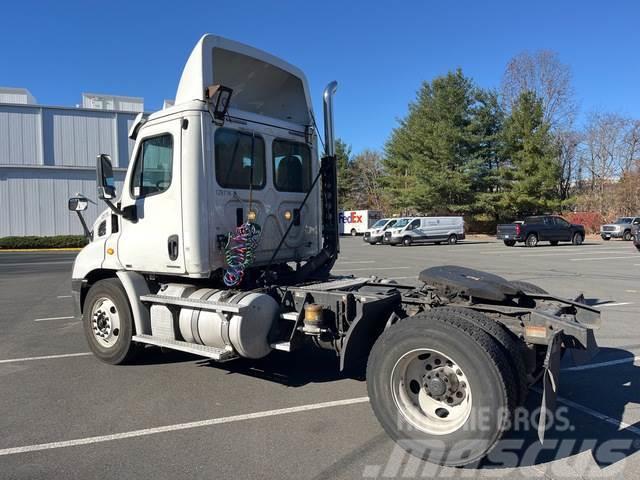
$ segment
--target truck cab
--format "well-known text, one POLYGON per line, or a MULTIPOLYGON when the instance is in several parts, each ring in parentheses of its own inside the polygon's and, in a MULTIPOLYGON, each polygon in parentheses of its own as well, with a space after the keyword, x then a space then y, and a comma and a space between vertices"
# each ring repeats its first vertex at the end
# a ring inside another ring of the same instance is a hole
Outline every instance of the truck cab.
POLYGON ((319 253, 321 241, 318 188, 311 193, 304 206, 299 208, 319 170, 319 159, 312 107, 305 75, 295 67, 264 52, 217 36, 206 35, 197 44, 187 62, 177 90, 175 106, 136 119, 129 135, 135 143, 129 168, 118 199, 113 198, 117 211, 105 211, 99 218, 110 226, 108 234, 94 235, 92 244, 79 255, 74 268, 74 279, 83 279, 96 270, 131 271, 204 279, 219 274, 226 264, 224 246, 230 232, 249 220, 261 228, 261 240, 253 258, 253 266, 267 265, 286 229, 291 229, 273 262, 304 261, 319 253), (220 104, 230 98, 228 105, 220 104))

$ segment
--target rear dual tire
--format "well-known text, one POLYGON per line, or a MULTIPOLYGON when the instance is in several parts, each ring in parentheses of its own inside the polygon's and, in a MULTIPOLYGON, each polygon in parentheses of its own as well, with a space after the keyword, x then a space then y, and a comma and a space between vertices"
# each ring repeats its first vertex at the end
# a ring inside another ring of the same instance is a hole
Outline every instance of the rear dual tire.
POLYGON ((509 356, 496 338, 454 310, 435 309, 401 321, 390 327, 378 338, 370 354, 367 369, 367 387, 373 411, 387 433, 403 448, 413 455, 433 463, 451 466, 461 466, 480 460, 492 449, 508 428, 509 420, 518 398, 514 373, 509 356), (447 378, 445 397, 439 396, 442 384, 428 378, 429 372, 443 370, 442 378, 447 378), (438 365, 429 363, 435 355, 436 360, 442 359, 438 365), (455 382, 456 390, 449 394, 455 382), (453 368, 453 376, 446 368, 453 368))

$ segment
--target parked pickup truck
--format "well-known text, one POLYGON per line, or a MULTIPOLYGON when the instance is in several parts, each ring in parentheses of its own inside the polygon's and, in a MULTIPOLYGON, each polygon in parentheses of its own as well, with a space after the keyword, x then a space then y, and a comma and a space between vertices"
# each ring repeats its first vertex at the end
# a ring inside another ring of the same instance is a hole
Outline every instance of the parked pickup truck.
POLYGON ((632 230, 633 226, 636 226, 640 224, 640 217, 618 217, 616 221, 610 224, 601 225, 600 232, 602 239, 607 241, 613 238, 621 238, 626 241, 632 240, 633 235, 632 230))
POLYGON ((576 245, 581 245, 585 237, 585 230, 583 225, 572 224, 558 216, 544 215, 546 216, 533 216, 527 217, 522 221, 515 222, 511 224, 502 224, 497 226, 497 238, 503 240, 504 244, 508 246, 513 246, 518 242, 524 242, 527 247, 534 247, 541 241, 549 241, 551 245, 556 245, 562 241, 570 242, 576 245))

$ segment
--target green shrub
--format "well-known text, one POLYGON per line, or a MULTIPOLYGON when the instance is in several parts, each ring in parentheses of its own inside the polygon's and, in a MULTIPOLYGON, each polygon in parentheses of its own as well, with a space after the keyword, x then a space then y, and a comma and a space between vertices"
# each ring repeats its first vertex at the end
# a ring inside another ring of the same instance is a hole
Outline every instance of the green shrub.
POLYGON ((86 237, 79 235, 60 235, 58 236, 12 236, 0 238, 0 249, 28 249, 51 248, 74 248, 86 246, 87 242, 86 237))

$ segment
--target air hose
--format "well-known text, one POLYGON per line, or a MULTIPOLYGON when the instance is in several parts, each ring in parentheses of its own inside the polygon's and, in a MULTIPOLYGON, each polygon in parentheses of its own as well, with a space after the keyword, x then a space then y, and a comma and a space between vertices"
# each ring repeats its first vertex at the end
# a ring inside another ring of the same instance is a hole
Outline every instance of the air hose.
POLYGON ((260 226, 255 223, 246 222, 236 228, 235 232, 230 232, 224 249, 226 262, 227 266, 223 278, 224 284, 228 287, 233 287, 239 285, 243 280, 246 269, 251 266, 255 258, 255 254, 260 240, 261 232, 260 226))

